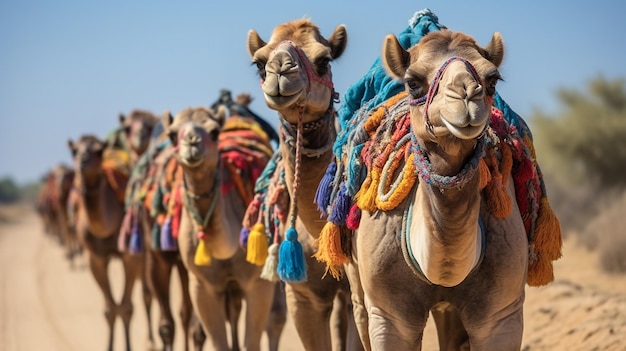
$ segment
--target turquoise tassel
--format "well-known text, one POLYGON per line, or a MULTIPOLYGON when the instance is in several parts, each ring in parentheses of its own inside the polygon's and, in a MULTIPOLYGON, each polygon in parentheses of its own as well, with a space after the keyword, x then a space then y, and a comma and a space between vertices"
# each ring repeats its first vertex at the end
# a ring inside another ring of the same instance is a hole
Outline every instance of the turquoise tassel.
POLYGON ((299 283, 307 280, 307 267, 302 247, 298 240, 298 232, 293 228, 288 228, 286 235, 286 240, 282 242, 279 249, 278 264, 277 272, 281 280, 291 283, 299 283))
POLYGON ((152 249, 159 250, 160 250, 160 236, 161 228, 158 222, 155 221, 152 227, 152 233, 151 231, 152 237, 152 249))

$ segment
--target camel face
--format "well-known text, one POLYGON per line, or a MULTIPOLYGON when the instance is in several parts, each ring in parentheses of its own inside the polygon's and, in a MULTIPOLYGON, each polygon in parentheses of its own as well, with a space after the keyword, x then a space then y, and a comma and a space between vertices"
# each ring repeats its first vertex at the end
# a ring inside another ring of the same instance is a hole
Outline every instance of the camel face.
POLYGON ((157 122, 157 118, 151 113, 144 111, 136 111, 138 110, 130 112, 132 113, 127 117, 122 114, 119 117, 121 126, 123 130, 130 148, 139 155, 146 151, 149 144, 152 131, 157 122))
POLYGON ((318 27, 308 20, 296 20, 276 27, 268 43, 264 42, 255 30, 250 30, 248 37, 248 51, 257 69, 262 82, 261 86, 267 106, 272 109, 279 111, 289 122, 296 123, 298 114, 304 110, 308 113, 313 115, 327 112, 331 104, 334 93, 330 61, 339 57, 344 51, 347 41, 347 33, 344 25, 338 25, 328 40, 321 36, 318 27))
POLYGON ((496 84, 500 77, 498 69, 503 57, 503 44, 499 34, 495 33, 489 45, 485 48, 478 46, 474 39, 464 34, 445 30, 429 33, 419 43, 407 52, 400 45, 394 36, 388 36, 385 41, 383 51, 383 62, 387 70, 394 78, 404 80, 411 104, 412 122, 413 131, 420 137, 427 140, 442 139, 446 137, 452 137, 464 140, 474 139, 484 131, 489 121, 492 99, 496 84))
POLYGON ((182 111, 173 119, 168 111, 163 119, 163 124, 170 139, 175 147, 177 159, 182 166, 188 168, 207 167, 216 168, 219 160, 218 149, 217 145, 219 132, 223 124, 225 116, 225 111, 222 107, 216 112, 204 107, 198 108, 189 108, 182 111))
POLYGON ((99 177, 102 171, 103 152, 106 147, 107 143, 92 135, 82 135, 76 143, 68 139, 68 145, 72 153, 74 162, 74 168, 78 175, 85 179, 99 177))

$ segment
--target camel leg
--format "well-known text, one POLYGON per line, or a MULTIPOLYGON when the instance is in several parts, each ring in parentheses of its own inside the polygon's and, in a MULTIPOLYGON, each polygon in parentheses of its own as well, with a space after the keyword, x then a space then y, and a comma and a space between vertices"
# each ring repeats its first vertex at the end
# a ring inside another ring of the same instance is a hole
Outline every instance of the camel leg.
POLYGON ((182 290, 182 304, 180 314, 184 337, 184 350, 188 351, 190 346, 189 343, 190 336, 194 346, 194 350, 201 351, 206 340, 206 335, 199 320, 198 319, 193 310, 189 289, 189 279, 188 272, 181 260, 177 260, 176 265, 182 290))
POLYGON ((346 273, 350 283, 352 310, 354 318, 355 327, 358 333, 359 339, 360 337, 361 347, 365 350, 371 350, 368 328, 369 328, 368 315, 364 301, 364 294, 359 275, 358 268, 354 263, 344 265, 346 273))
POLYGON ((152 283, 153 291, 159 305, 161 311, 158 332, 163 344, 163 350, 172 351, 175 333, 174 320, 171 310, 169 289, 170 287, 172 264, 166 260, 163 256, 169 253, 150 251, 148 264, 149 276, 152 283))
POLYGON ((225 295, 222 293, 217 293, 208 286, 201 283, 195 274, 189 274, 189 289, 191 300, 194 301, 193 305, 195 313, 199 316, 204 329, 215 351, 229 351, 228 340, 226 336, 226 326, 224 322, 226 320, 225 305, 225 295))
POLYGON ((112 351, 113 347, 114 333, 114 325, 116 316, 115 311, 115 302, 112 294, 107 270, 109 261, 109 258, 105 256, 98 256, 91 252, 88 252, 88 261, 91 272, 104 296, 105 302, 105 310, 104 314, 109 328, 109 337, 107 350, 112 351))
POLYGON ((440 350, 445 351, 469 350, 469 337, 462 323, 457 309, 448 303, 442 302, 435 306, 431 311, 436 327, 440 350))
MULTIPOLYGON (((484 317, 479 320, 474 319, 467 322, 463 319, 469 335, 470 350, 500 350, 505 351, 520 350, 522 342, 523 328, 523 302, 524 298, 522 293, 521 298, 488 318, 484 317), (493 316, 503 316, 500 318, 493 318, 493 316)), ((462 315, 462 318, 467 316, 462 315)))
POLYGON ((347 315, 347 303, 342 293, 338 293, 335 297, 330 319, 330 325, 332 345, 332 350, 337 351, 346 350, 347 315))
POLYGON ((280 338, 287 320, 287 308, 285 298, 284 283, 280 282, 274 283, 274 296, 270 313, 265 330, 268 337, 269 351, 278 351, 280 338))
POLYGON ((150 278, 148 275, 148 260, 150 260, 150 252, 148 248, 144 252, 144 261, 143 259, 140 273, 142 290, 142 295, 144 306, 146 313, 148 332, 148 337, 149 349, 153 349, 155 344, 154 335, 152 325, 152 314, 151 312, 153 295, 152 290, 153 290, 150 285, 150 278))
POLYGON ((423 333, 428 316, 429 310, 415 309, 413 316, 414 320, 409 324, 404 324, 399 320, 397 316, 391 315, 379 308, 368 303, 367 295, 364 300, 368 306, 369 328, 369 338, 372 350, 410 350, 421 351, 422 347, 423 333))
POLYGON ((225 311, 227 319, 230 325, 231 335, 231 347, 232 351, 240 351, 239 340, 239 333, 238 322, 242 309, 243 293, 237 283, 232 282, 227 285, 227 291, 225 297, 225 311))
POLYGON ((135 255, 128 253, 123 253, 122 258, 125 275, 125 281, 122 299, 117 311, 123 322, 125 334, 126 350, 131 351, 130 334, 130 323, 133 314, 132 293, 136 281, 141 275, 141 268, 144 258, 143 254, 139 255, 135 255))
POLYGON ((331 350, 330 315, 332 311, 332 299, 325 301, 307 291, 306 287, 300 288, 299 284, 286 284, 286 296, 289 312, 293 320, 300 339, 306 351, 325 350, 331 350), (318 326, 313 333, 311 326, 318 326))
POLYGON ((258 277, 247 289, 246 294, 246 304, 245 333, 244 343, 247 351, 259 351, 261 348, 261 338, 268 321, 274 297, 275 284, 258 277))

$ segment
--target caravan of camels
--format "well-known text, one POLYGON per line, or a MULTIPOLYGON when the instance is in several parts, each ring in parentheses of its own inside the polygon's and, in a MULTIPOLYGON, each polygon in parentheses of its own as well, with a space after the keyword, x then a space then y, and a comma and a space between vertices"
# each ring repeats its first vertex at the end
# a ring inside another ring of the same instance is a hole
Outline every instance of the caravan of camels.
POLYGON ((278 350, 280 338, 288 318, 292 320, 304 350, 421 350, 426 322, 432 315, 441 350, 521 350, 525 286, 543 286, 553 281, 553 262, 562 256, 560 223, 550 207, 529 128, 496 91, 505 49, 499 32, 484 47, 467 34, 446 29, 427 8, 414 14, 405 31, 379 39, 383 50, 366 75, 343 93, 335 90, 330 63, 347 50, 348 28, 339 24, 326 38, 311 20, 301 19, 280 24, 269 34, 250 29, 244 43, 260 80, 260 93, 268 107, 277 113, 278 126, 272 126, 248 108, 252 98, 247 92, 233 97, 225 88, 214 104, 158 114, 138 109, 119 116, 119 127, 103 138, 90 134, 69 137, 67 142, 73 165, 57 165, 46 175, 37 205, 45 230, 62 244, 71 267, 81 254, 104 298, 104 314, 108 327, 108 350, 112 350, 117 317, 123 322, 126 350, 130 350, 131 319, 135 310, 131 297, 136 281, 141 283, 144 313, 150 326, 153 298, 159 306, 158 342, 152 330, 145 331, 149 347, 173 351, 175 337, 184 339, 185 350, 207 347, 217 350, 278 350), (185 335, 176 335, 169 286, 175 269, 181 281, 180 321, 185 335), (112 259, 120 259, 124 267, 123 293, 118 301, 113 295, 107 268, 112 259))

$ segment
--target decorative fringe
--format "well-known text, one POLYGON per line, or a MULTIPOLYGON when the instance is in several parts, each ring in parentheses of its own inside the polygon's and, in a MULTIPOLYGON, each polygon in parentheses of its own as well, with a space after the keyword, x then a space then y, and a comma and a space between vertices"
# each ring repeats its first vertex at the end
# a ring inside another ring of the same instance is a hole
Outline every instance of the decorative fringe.
POLYGON ((337 194, 334 206, 329 216, 328 221, 332 222, 336 224, 344 224, 348 216, 352 203, 351 197, 347 194, 347 190, 345 184, 341 184, 340 188, 337 194))
POLYGON ((157 185, 153 193, 153 195, 150 206, 150 213, 151 217, 156 217, 157 214, 164 211, 165 210, 163 204, 163 192, 160 186, 157 185))
POLYGON ((131 254, 138 254, 143 252, 143 240, 141 231, 139 227, 137 219, 133 220, 133 224, 130 237, 129 250, 131 254))
POLYGON ((328 221, 323 228, 318 239, 318 249, 314 256, 317 260, 326 264, 326 273, 330 272, 335 279, 339 280, 341 276, 341 272, 340 270, 343 264, 350 262, 350 259, 345 254, 342 247, 341 228, 336 224, 328 221))
POLYGON ((298 232, 293 228, 289 228, 286 233, 286 240, 282 242, 279 248, 278 263, 277 273, 283 281, 291 283, 297 283, 307 281, 307 267, 301 244, 298 241, 298 232))
POLYGON ((350 210, 347 218, 346 221, 347 228, 351 230, 355 230, 359 228, 361 217, 361 210, 355 203, 350 210))
POLYGON ((257 223, 252 229, 249 234, 247 245, 247 249, 246 260, 249 262, 258 266, 263 266, 268 256, 268 245, 267 238, 265 234, 265 227, 263 223, 257 223))
POLYGON ((262 271, 260 275, 261 278, 272 282, 276 282, 280 280, 280 278, 277 273, 279 244, 278 243, 274 243, 269 246, 268 252, 268 256, 263 267, 262 271))
POLYGON ((347 188, 350 195, 356 194, 359 190, 358 187, 361 183, 362 175, 364 171, 363 164, 360 157, 365 144, 361 144, 354 147, 352 151, 349 156, 348 163, 347 188))
POLYGON ((547 197, 541 197, 540 206, 538 217, 536 222, 536 226, 534 238, 534 244, 538 252, 544 253, 547 259, 552 260, 556 260, 562 256, 562 240, 560 222, 551 208, 547 197))
POLYGON ((182 216, 182 206, 183 208, 181 193, 182 189, 181 187, 177 187, 174 194, 174 200, 171 221, 172 236, 177 239, 179 234, 180 227, 180 223, 182 216))
POLYGON ((198 243, 198 248, 197 246, 194 258, 194 264, 197 266, 208 266, 211 264, 212 260, 210 252, 208 248, 208 246, 204 239, 200 239, 198 243))
MULTIPOLYGON (((553 267, 553 262, 548 258, 542 255, 536 255, 534 256, 531 254, 529 258, 529 263, 527 277, 527 285, 535 287, 546 285, 554 280, 553 267), (532 256, 534 259, 531 259, 532 256)), ((538 251, 531 245, 530 249, 533 253, 538 251)))
POLYGON ((162 251, 177 251, 177 243, 173 236, 172 231, 172 224, 171 220, 167 220, 164 224, 161 229, 160 242, 160 246, 162 251))
POLYGON ((368 175, 361 188, 355 196, 356 202, 361 209, 369 212, 373 212, 377 210, 376 203, 376 199, 379 181, 380 181, 380 171, 374 167, 368 175))
POLYGON ((127 249, 127 244, 128 236, 130 235, 131 231, 132 214, 132 210, 128 210, 125 214, 120 229, 118 239, 118 250, 121 252, 125 252, 127 249))
POLYGON ((484 159, 485 158, 481 158, 479 162, 478 168, 480 180, 479 183, 479 189, 483 190, 492 179, 491 173, 484 159))
POLYGON ((490 211, 494 217, 499 218, 505 218, 511 213, 512 209, 512 205, 510 197, 507 193, 505 188, 502 183, 502 174, 497 174, 492 176, 492 180, 485 189, 486 194, 487 198, 487 204, 490 211))
POLYGON ((327 209, 329 205, 332 192, 332 185, 335 175, 337 168, 336 164, 334 161, 329 164, 325 173, 318 186, 316 193, 314 202, 318 205, 318 210, 324 217, 328 216, 327 209))
POLYGON ((155 221, 152 227, 151 238, 152 236, 152 249, 156 250, 160 250, 160 233, 162 228, 161 227, 157 221, 155 221))
POLYGON ((242 223, 243 227, 252 228, 255 224, 257 220, 259 215, 259 211, 263 200, 263 194, 257 193, 253 199, 248 206, 245 213, 242 223))
POLYGON ((248 228, 244 227, 241 228, 239 239, 239 243, 242 248, 247 248, 248 239, 250 232, 250 231, 248 228))

